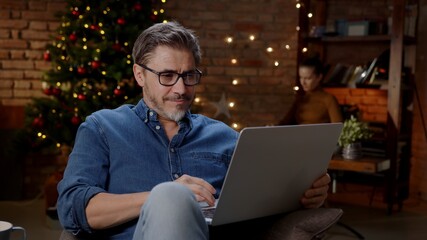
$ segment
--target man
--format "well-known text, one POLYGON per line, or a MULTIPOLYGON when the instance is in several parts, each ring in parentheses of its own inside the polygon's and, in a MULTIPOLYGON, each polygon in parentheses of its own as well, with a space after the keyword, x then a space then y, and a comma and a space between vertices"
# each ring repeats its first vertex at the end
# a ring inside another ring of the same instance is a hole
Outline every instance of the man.
MULTIPOLYGON (((212 206, 219 194, 239 134, 223 123, 200 115, 190 113, 189 109, 195 95, 195 87, 200 81, 201 73, 197 68, 201 59, 201 55, 198 41, 193 32, 174 22, 153 25, 142 33, 135 42, 133 50, 134 64, 133 68, 135 79, 143 90, 143 99, 136 105, 126 105, 113 110, 102 110, 94 113, 82 123, 77 134, 75 144, 62 180, 59 185, 58 211, 61 223, 66 229, 76 235, 92 239, 174 239, 208 239, 210 234, 222 231, 220 227, 209 229, 204 221, 198 202, 205 202, 212 206)), ((313 183, 313 187, 307 191, 300 201, 305 208, 313 208, 321 206, 326 198, 330 177, 326 174, 313 183)), ((267 219, 264 223, 272 221, 267 219)))

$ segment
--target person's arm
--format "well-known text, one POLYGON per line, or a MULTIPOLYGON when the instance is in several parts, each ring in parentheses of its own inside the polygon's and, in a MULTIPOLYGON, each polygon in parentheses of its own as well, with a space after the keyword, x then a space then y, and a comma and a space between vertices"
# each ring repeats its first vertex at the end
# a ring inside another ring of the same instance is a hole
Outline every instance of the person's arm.
MULTIPOLYGON (((146 200, 149 194, 149 192, 126 194, 113 194, 102 192, 91 198, 86 208, 86 216, 89 226, 93 229, 103 229, 116 226, 138 217, 142 206, 146 200)), ((213 195, 216 191, 214 187, 203 179, 186 175, 184 175, 174 181, 181 184, 182 184, 189 188, 195 195, 198 201, 205 201, 208 205, 213 206, 215 202, 213 195)))
POLYGON ((301 201, 302 205, 306 208, 317 208, 323 205, 328 195, 329 183, 330 185, 331 179, 328 173, 326 173, 316 180, 314 182, 311 188, 306 191, 301 199, 301 201))
POLYGON ((328 110, 330 118, 330 120, 332 123, 339 122, 343 122, 342 112, 339 104, 335 97, 331 95, 331 99, 329 102, 328 106, 328 110))
POLYGON ((129 194, 114 194, 102 192, 91 198, 85 210, 86 214, 87 221, 89 225, 92 229, 103 229, 115 226, 129 221, 138 217, 142 206, 146 200, 150 192, 133 193, 129 194))
POLYGON ((292 105, 291 107, 285 116, 279 121, 278 125, 285 125, 296 124, 296 118, 295 120, 296 112, 296 101, 298 100, 295 100, 292 105))

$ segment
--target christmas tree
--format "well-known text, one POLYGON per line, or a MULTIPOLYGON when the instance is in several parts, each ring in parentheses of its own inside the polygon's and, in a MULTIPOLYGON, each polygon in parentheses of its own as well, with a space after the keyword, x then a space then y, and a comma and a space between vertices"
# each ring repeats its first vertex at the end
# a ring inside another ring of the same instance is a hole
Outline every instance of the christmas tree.
POLYGON ((86 116, 97 110, 107 108, 114 108, 125 103, 134 103, 141 98, 141 88, 137 86, 133 78, 131 53, 134 41, 140 32, 156 22, 164 21, 163 10, 157 11, 153 9, 154 2, 150 0, 107 0, 103 1, 83 0, 67 0, 67 6, 66 11, 58 15, 61 21, 52 42, 48 44, 43 56, 44 60, 51 62, 51 69, 45 72, 42 81, 42 86, 44 93, 47 97, 33 99, 33 102, 26 107, 25 131, 29 145, 32 150, 37 150, 66 145, 72 146, 77 129, 86 116))

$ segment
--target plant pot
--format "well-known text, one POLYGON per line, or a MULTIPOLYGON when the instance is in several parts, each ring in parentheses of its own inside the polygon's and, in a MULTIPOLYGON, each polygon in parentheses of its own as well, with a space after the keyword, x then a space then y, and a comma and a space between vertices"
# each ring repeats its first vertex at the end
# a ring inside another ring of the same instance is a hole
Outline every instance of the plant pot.
POLYGON ((342 155, 344 159, 349 159, 349 160, 361 158, 362 156, 362 147, 360 142, 355 142, 357 143, 352 143, 347 145, 342 148, 342 155))

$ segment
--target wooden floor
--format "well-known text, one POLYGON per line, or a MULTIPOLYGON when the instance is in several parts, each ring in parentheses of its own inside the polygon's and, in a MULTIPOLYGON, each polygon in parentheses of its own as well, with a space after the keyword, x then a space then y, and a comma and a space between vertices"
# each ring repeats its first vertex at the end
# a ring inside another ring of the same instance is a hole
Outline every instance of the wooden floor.
MULTIPOLYGON (((340 207, 344 212, 339 224, 334 225, 328 232, 324 240, 345 240, 360 239, 345 226, 348 226, 362 235, 365 239, 410 240, 427 239, 427 202, 416 198, 407 199, 404 203, 401 213, 396 211, 391 214, 387 214, 386 206, 380 198, 381 194, 379 191, 375 193, 372 203, 370 205, 370 196, 372 188, 360 187, 348 185, 345 186, 341 185, 337 187, 337 193, 331 194, 328 203, 329 207, 340 207)), ((35 240, 58 239, 61 232, 61 228, 57 222, 48 221, 44 213, 44 198, 40 198, 28 201, 0 201, 0 219, 12 222, 16 225, 26 228, 28 239, 35 240)), ((19 239, 18 236, 12 236, 11 240, 19 239)))
POLYGON ((366 239, 379 239, 396 240, 401 239, 410 240, 427 239, 427 230, 426 226, 427 218, 427 202, 417 196, 411 196, 403 202, 402 208, 399 212, 398 204, 395 204, 392 212, 388 211, 387 205, 384 200, 384 193, 383 189, 376 187, 363 185, 338 183, 335 194, 330 192, 326 206, 343 208, 344 214, 340 222, 329 230, 326 239, 331 240, 339 240, 362 239, 356 235, 359 234, 366 239))

